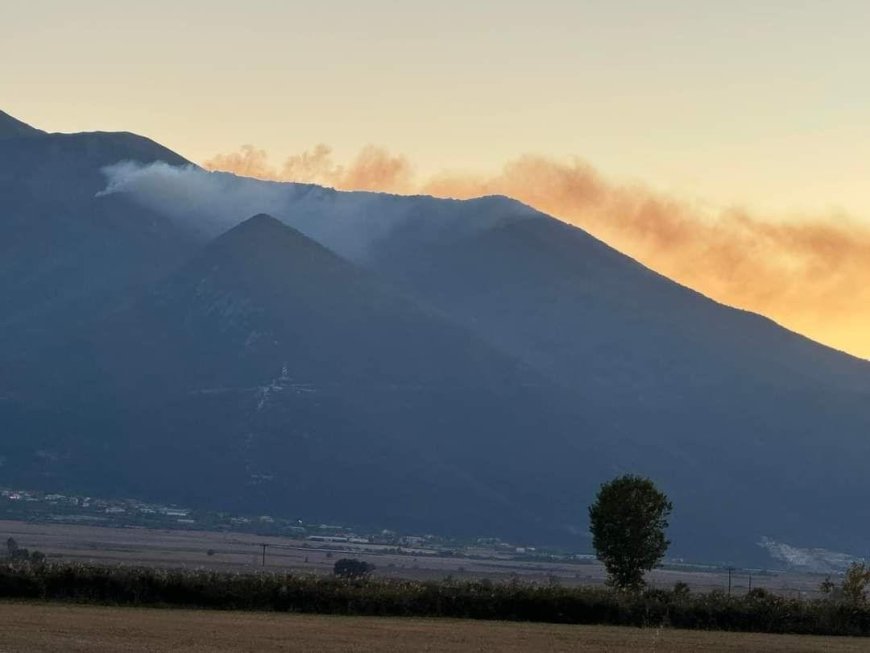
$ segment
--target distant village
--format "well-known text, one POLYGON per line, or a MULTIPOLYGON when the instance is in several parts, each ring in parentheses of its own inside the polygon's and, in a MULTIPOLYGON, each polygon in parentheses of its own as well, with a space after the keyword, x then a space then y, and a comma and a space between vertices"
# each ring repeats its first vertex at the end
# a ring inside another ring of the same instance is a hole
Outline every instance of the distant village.
POLYGON ((108 527, 224 531, 291 537, 325 545, 392 546, 397 552, 418 555, 454 555, 491 557, 495 554, 508 558, 591 561, 592 556, 540 550, 536 547, 506 542, 498 538, 478 538, 470 540, 458 540, 431 534, 404 534, 391 530, 364 533, 343 525, 305 522, 301 519, 291 520, 270 515, 244 516, 221 512, 200 511, 178 505, 150 503, 132 499, 111 499, 19 489, 0 488, 0 519, 52 523, 77 524, 108 527))

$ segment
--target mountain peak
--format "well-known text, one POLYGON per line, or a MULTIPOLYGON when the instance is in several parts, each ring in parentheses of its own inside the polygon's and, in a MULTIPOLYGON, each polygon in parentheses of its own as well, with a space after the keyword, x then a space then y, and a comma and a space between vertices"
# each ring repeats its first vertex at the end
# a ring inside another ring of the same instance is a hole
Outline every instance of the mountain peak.
POLYGON ((35 136, 45 134, 42 130, 37 129, 13 117, 0 109, 0 139, 28 136, 35 136))
POLYGON ((265 213, 259 213, 249 218, 238 225, 232 231, 242 228, 247 231, 255 229, 259 230, 268 229, 276 229, 280 230, 287 229, 292 229, 274 217, 265 213))
POLYGON ((352 267, 350 263, 341 259, 332 252, 307 236, 268 214, 262 213, 249 218, 223 234, 209 244, 203 253, 206 258, 213 259, 217 258, 226 262, 232 261, 243 269, 245 274, 252 274, 255 269, 261 272, 268 270, 270 274, 288 273, 293 266, 316 262, 321 265, 344 267, 352 267))
POLYGON ((273 249, 275 241, 286 246, 286 241, 304 241, 313 246, 322 247, 301 233, 271 215, 260 213, 245 220, 220 236, 214 243, 246 243, 268 249, 273 249))

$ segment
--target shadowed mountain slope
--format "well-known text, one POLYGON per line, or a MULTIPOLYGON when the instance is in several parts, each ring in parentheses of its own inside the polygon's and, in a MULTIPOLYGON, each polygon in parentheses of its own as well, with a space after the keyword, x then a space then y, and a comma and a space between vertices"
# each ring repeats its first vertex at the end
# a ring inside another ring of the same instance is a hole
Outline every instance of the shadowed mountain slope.
POLYGON ((187 168, 172 178, 202 182, 177 210, 154 176, 146 187, 94 198, 106 183, 102 168, 122 160, 183 165, 185 160, 149 140, 129 134, 26 135, 0 139, 0 298, 0 426, 5 434, 0 481, 183 501, 194 504, 434 531, 520 536, 529 542, 556 539, 585 549, 585 510, 598 484, 623 471, 650 474, 674 499, 673 553, 709 560, 764 563, 760 539, 860 553, 869 535, 870 512, 862 498, 870 492, 870 364, 809 341, 757 315, 725 307, 656 274, 583 232, 506 198, 492 197, 465 202, 337 191, 301 184, 270 184, 187 168), (245 214, 210 220, 209 211, 246 206, 245 200, 276 209, 248 220, 208 243, 206 235, 237 224, 245 214))
POLYGON ((577 396, 591 415, 592 428, 649 450, 636 471, 648 473, 668 487, 679 510, 673 520, 678 533, 725 558, 768 536, 802 545, 818 542, 831 548, 860 548, 866 533, 843 515, 870 516, 861 499, 869 488, 864 470, 870 455, 870 365, 785 330, 764 317, 722 306, 641 266, 578 229, 543 216, 500 225, 458 245, 415 250, 397 238, 382 241, 368 265, 413 294, 577 396))
POLYGON ((89 321, 128 294, 145 288, 179 264, 194 248, 188 234, 167 218, 120 197, 95 197, 105 184, 101 168, 121 160, 183 164, 186 160, 145 138, 125 133, 46 134, 0 115, 0 296, 4 300, 0 315, 0 359, 32 348, 58 334, 57 324, 75 325, 89 321))
POLYGON ((120 490, 164 500, 182 500, 211 507, 319 515, 352 523, 377 523, 466 534, 486 532, 564 536, 572 528, 581 489, 590 490, 591 477, 566 491, 559 485, 583 466, 595 467, 614 457, 592 432, 580 442, 585 418, 568 395, 542 377, 273 218, 259 214, 224 234, 144 297, 123 308, 62 349, 73 354, 57 366, 39 381, 55 405, 67 406, 72 424, 89 431, 54 440, 46 433, 41 446, 63 465, 15 459, 19 483, 45 475, 95 491, 120 490), (107 407, 100 416, 90 412, 94 405, 107 407), (80 465, 91 468, 86 479, 80 473, 80 465))

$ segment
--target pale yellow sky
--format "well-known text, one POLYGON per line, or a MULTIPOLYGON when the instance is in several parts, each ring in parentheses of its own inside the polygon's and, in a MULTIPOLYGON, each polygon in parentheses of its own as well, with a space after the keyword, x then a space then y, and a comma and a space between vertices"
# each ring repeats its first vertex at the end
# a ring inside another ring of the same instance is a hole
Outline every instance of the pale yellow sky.
POLYGON ((323 142, 333 147, 336 162, 346 162, 369 143, 409 157, 420 184, 446 170, 480 175, 462 192, 442 183, 443 194, 506 192, 584 227, 656 269, 719 300, 763 313, 826 343, 870 358, 870 37, 870 3, 865 0, 535 0, 415 2, 411 0, 225 1, 34 0, 7 4, 0 13, 0 109, 50 131, 127 130, 145 134, 200 163, 249 143, 267 151, 279 170, 283 159, 323 142), (588 174, 573 163, 577 156, 603 174, 607 200, 591 205, 570 185, 588 174), (650 236, 652 222, 687 236, 672 243, 650 236), (548 157, 541 165, 501 168, 526 152, 548 157), (736 207, 745 212, 711 225, 705 219, 736 207))
POLYGON ((642 180, 656 188, 722 205, 739 204, 765 210, 815 212, 838 208, 870 220, 867 163, 870 159, 869 3, 860 0, 796 1, 697 0, 440 2, 323 0, 318 2, 214 1, 33 0, 4 7, 0 24, 0 107, 47 130, 126 129, 150 135, 197 161, 248 143, 267 149, 277 160, 323 141, 332 145, 341 159, 371 142, 407 154, 424 176, 444 168, 491 171, 519 153, 532 152, 560 157, 579 156, 618 178, 642 180))

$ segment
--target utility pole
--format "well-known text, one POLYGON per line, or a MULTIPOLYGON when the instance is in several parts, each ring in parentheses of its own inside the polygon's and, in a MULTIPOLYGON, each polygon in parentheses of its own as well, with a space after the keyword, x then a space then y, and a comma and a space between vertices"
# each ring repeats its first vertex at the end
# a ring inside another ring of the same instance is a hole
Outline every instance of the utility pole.
POLYGON ((749 575, 749 586, 748 588, 751 593, 752 590, 752 574, 750 570, 749 575))
POLYGON ((266 550, 267 544, 265 543, 261 543, 262 551, 262 567, 265 567, 266 559, 266 550))
POLYGON ((728 594, 729 598, 731 596, 732 582, 732 575, 733 567, 728 567, 728 594))

